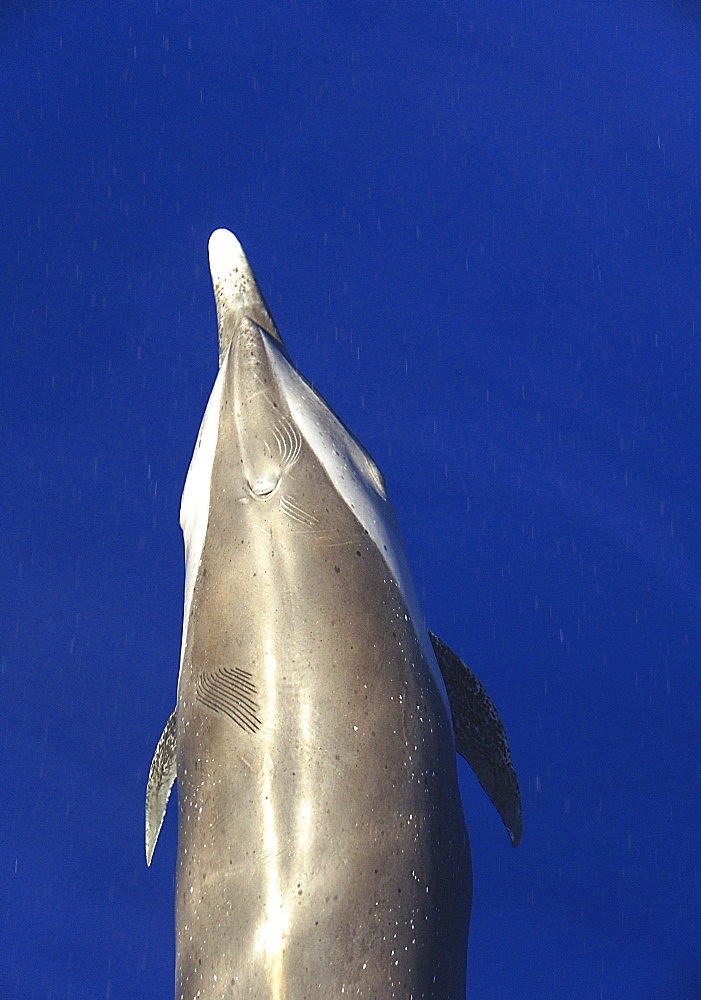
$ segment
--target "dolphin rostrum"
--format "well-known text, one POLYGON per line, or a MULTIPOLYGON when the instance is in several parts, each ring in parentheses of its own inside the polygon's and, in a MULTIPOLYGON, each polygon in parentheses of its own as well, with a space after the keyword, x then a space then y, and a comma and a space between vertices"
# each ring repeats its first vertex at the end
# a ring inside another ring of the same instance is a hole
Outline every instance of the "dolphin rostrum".
POLYGON ((218 318, 220 369, 204 416, 182 496, 181 517, 186 557, 184 620, 177 702, 153 757, 146 796, 146 855, 150 863, 173 783, 178 780, 178 848, 176 890, 176 999, 181 1000, 327 1000, 346 997, 370 1000, 464 1000, 472 882, 469 844, 457 781, 456 750, 467 759, 498 810, 515 845, 521 834, 521 799, 501 720, 483 687, 457 656, 424 625, 401 537, 381 472, 368 453, 292 363, 236 237, 218 229, 208 243, 218 318))

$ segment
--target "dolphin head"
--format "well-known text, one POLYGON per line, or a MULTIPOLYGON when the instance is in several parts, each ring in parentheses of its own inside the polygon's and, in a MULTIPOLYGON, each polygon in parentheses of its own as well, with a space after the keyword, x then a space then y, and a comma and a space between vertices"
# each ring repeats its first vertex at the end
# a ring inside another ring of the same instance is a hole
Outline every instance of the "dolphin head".
POLYGON ((210 265, 218 315, 220 370, 192 461, 183 496, 181 518, 187 541, 202 506, 212 499, 203 497, 202 482, 210 481, 215 450, 226 451, 230 480, 227 488, 232 501, 270 503, 284 493, 292 474, 299 480, 302 466, 314 463, 319 495, 328 493, 328 484, 378 543, 379 523, 393 514, 382 473, 365 448, 293 364, 236 237, 222 228, 213 233, 209 242, 210 265))
POLYGON ((236 236, 221 228, 210 236, 209 257, 218 318, 220 369, 200 431, 183 492, 180 515, 186 550, 186 604, 195 579, 213 503, 228 503, 232 517, 253 515, 249 505, 256 505, 266 512, 265 518, 299 519, 301 523, 327 531, 333 528, 334 514, 328 510, 330 495, 335 505, 358 521, 385 560, 391 574, 418 620, 422 620, 401 538, 383 476, 370 454, 293 364, 236 236), (226 466, 226 475, 213 473, 217 454, 226 466))

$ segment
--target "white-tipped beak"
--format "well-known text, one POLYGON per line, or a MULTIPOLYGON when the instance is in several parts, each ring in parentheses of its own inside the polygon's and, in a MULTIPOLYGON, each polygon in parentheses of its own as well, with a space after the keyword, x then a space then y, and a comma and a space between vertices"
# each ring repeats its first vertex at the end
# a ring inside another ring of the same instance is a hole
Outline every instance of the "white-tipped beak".
POLYGON ((219 330, 219 361, 221 365, 237 328, 244 318, 248 318, 265 330, 284 348, 282 340, 268 309, 240 243, 234 234, 223 228, 214 231, 210 237, 208 247, 210 268, 216 304, 219 330))
POLYGON ((210 237, 208 247, 210 267, 212 278, 215 283, 233 277, 233 273, 247 268, 247 263, 241 246, 235 235, 226 229, 221 228, 214 231, 210 237))

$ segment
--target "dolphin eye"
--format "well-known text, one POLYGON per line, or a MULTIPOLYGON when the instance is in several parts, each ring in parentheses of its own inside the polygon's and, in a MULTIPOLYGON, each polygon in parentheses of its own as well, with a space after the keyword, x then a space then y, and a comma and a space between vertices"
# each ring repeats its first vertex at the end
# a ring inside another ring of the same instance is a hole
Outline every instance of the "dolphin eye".
POLYGON ((279 477, 270 476, 263 479, 259 479, 252 483, 248 483, 251 493, 256 497, 263 498, 271 495, 276 489, 279 482, 279 477))

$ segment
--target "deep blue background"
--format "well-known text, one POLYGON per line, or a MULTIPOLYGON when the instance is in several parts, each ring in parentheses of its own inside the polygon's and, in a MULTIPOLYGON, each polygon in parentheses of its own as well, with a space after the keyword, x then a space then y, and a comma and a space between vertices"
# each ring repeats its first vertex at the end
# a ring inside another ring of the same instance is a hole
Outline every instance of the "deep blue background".
POLYGON ((143 795, 152 750, 175 700, 184 563, 177 515, 181 489, 217 363, 214 307, 206 261, 206 238, 219 225, 238 233, 295 360, 367 446, 386 474, 429 624, 472 664, 502 711, 522 785, 526 825, 522 845, 514 852, 498 818, 466 767, 460 771, 476 869, 469 977, 470 1000, 697 1000, 701 995, 701 640, 700 445, 701 6, 657 0, 360 0, 4 2, 0 15, 1 260, 0 501, 0 1000, 150 1000, 172 996, 175 811, 171 809, 150 871, 143 860, 143 795))

